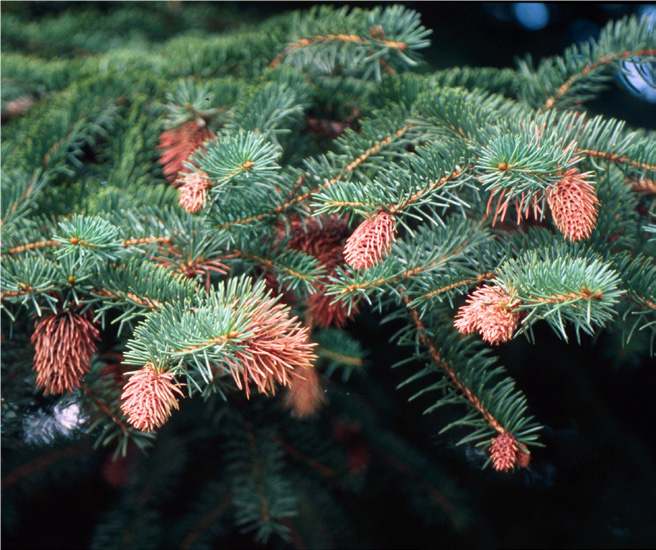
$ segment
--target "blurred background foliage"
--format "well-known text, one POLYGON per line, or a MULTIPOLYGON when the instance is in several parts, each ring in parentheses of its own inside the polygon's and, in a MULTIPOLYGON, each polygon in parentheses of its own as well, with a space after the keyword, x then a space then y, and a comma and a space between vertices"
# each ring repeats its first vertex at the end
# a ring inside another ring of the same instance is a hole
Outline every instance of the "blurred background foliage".
MULTIPOLYGON (((385 368, 401 358, 395 347, 384 345, 397 327, 380 325, 378 317, 364 310, 351 329, 369 351, 368 361, 376 366, 366 379, 354 377, 351 382, 357 394, 359 384, 374 388, 385 406, 376 410, 380 422, 403 435, 458 480, 472 510, 476 527, 458 532, 449 525, 427 525, 407 513, 403 490, 392 483, 356 506, 345 504, 350 512, 371 525, 368 542, 375 548, 589 547, 618 548, 656 547, 656 443, 654 439, 656 370, 638 350, 648 347, 636 337, 628 350, 608 332, 599 339, 584 337, 580 346, 565 344, 544 326, 537 330, 535 346, 520 338, 500 349, 500 359, 527 396, 531 411, 547 428, 541 439, 547 447, 535 451, 531 468, 503 476, 488 469, 481 471, 481 457, 472 450, 465 462, 453 443, 458 435, 441 436, 437 433, 449 420, 449 412, 440 410, 422 417, 426 402, 405 402, 411 391, 393 390, 405 374, 385 368)), ((147 48, 150 42, 162 43, 179 33, 192 31, 202 36, 240 28, 286 10, 310 8, 312 2, 130 3, 130 12, 123 2, 3 2, 2 51, 18 50, 49 59, 89 55, 113 48, 116 38, 134 48, 147 48), (87 28, 79 48, 61 50, 30 35, 15 36, 11 31, 11 17, 37 21, 47 18, 65 19, 71 11, 87 11, 90 28, 101 17, 112 21, 90 41, 87 28), (140 10, 159 10, 160 26, 143 31, 138 15, 140 10)), ((656 12, 656 4, 402 2, 422 14, 422 24, 433 30, 431 49, 422 52, 428 64, 423 70, 462 66, 513 67, 515 57, 530 53, 535 60, 562 52, 571 43, 594 38, 605 23, 629 13, 656 12)), ((15 514, 13 533, 2 533, 6 548, 86 548, 98 519, 119 492, 104 481, 102 460, 89 459, 87 467, 61 473, 62 481, 35 492, 19 509, 3 510, 3 514, 15 514)), ((589 105, 590 109, 651 129, 656 128, 654 87, 638 90, 618 74, 617 85, 589 105)), ((253 545, 248 535, 224 540, 227 548, 241 548, 253 545)), ((201 449, 198 464, 211 460, 214 449, 201 449)), ((194 487, 203 482, 204 470, 199 466, 196 480, 184 480, 194 487)), ((373 2, 348 2, 354 6, 373 8, 373 2)), ((173 419, 167 430, 183 430, 173 419)), ((185 509, 189 502, 178 502, 185 509)))

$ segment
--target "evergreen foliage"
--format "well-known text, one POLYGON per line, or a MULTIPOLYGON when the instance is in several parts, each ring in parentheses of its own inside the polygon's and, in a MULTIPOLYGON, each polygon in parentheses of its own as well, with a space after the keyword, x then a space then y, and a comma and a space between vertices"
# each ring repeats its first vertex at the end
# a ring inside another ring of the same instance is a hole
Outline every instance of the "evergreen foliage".
POLYGON ((394 324, 401 383, 431 411, 449 405, 454 415, 441 432, 454 428, 460 446, 498 468, 493 442, 503 434, 516 444, 508 470, 528 467, 531 453, 544 444, 540 422, 520 388, 498 360, 495 347, 453 327, 457 313, 473 303, 479 324, 502 322, 487 316, 491 305, 464 301, 484 284, 503 290, 509 300, 494 306, 518 316, 512 337, 535 339, 534 327, 548 324, 561 339, 606 333, 651 355, 656 327, 655 205, 656 145, 653 132, 586 110, 586 102, 599 96, 625 62, 655 63, 654 19, 631 16, 607 25, 597 42, 578 44, 536 66, 526 57, 515 69, 461 68, 430 72, 420 57, 431 35, 413 11, 398 5, 368 9, 320 6, 243 26, 227 7, 185 6, 178 14, 157 3, 146 8, 136 3, 101 17, 91 8, 30 22, 11 12, 2 19, 2 236, 3 526, 10 530, 14 513, 43 464, 86 465, 109 448, 103 472, 122 495, 94 528, 92 548, 210 548, 217 540, 317 547, 366 545, 349 521, 349 499, 363 493, 364 469, 389 471, 419 517, 465 530, 473 513, 455 479, 407 440, 385 428, 368 402, 384 391, 366 379, 375 366, 353 327, 358 314, 394 324), (44 395, 35 387, 34 352, 29 340, 39 319, 64 312, 91 315, 101 334, 99 350, 79 388, 69 395, 44 395), (129 375, 146 368, 168 375, 185 396, 169 422, 153 433, 140 432, 121 406, 121 391, 129 375), (344 261, 343 247, 358 226, 383 212, 394 221, 394 233, 371 268, 357 270, 344 261), (325 392, 330 413, 307 419, 282 403, 288 385, 301 384, 305 367, 319 370, 319 386, 302 390, 317 409, 325 392), (76 426, 67 433, 34 435, 27 418, 41 410, 51 415, 72 404, 79 410, 76 426), (170 179, 159 159, 169 147, 182 152, 190 139, 180 128, 196 129, 204 136, 170 179), (177 493, 192 495, 181 522, 168 522, 177 493), (320 316, 343 307, 346 326, 325 327, 320 316), (578 181, 593 190, 588 206, 576 202, 586 194, 565 194, 578 181), (590 226, 572 235, 559 214, 590 226), (183 476, 197 469, 207 477, 200 487, 183 476), (191 211, 181 196, 196 192, 198 210, 191 211), (193 456, 214 452, 212 465, 193 456), (562 192, 561 210, 554 208, 555 193, 562 192), (18 113, 18 99, 30 105, 18 113))

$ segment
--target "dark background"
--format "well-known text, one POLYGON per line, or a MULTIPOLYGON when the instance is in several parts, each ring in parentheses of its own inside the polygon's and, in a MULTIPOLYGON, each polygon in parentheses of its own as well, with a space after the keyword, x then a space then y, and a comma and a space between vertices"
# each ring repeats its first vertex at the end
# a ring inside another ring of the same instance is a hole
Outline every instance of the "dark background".
MULTIPOLYGON (((656 548, 656 443, 654 439, 656 368, 643 354, 619 353, 618 343, 610 333, 597 338, 583 337, 579 347, 573 334, 569 346, 544 327, 538 327, 535 346, 521 338, 499 349, 501 360, 527 396, 531 414, 547 427, 540 438, 547 448, 534 450, 531 468, 508 476, 480 468, 480 463, 463 449, 454 447, 455 435, 437 435, 449 418, 445 411, 422 417, 424 402, 405 403, 410 392, 393 390, 404 374, 386 367, 398 359, 400 351, 385 344, 396 327, 379 325, 376 316, 364 311, 351 328, 371 351, 371 380, 352 383, 379 385, 390 405, 382 415, 389 426, 405 436, 453 476, 468 494, 481 526, 477 534, 458 534, 446 527, 426 527, 406 512, 406 506, 391 493, 387 501, 367 503, 375 509, 361 512, 372 516, 371 539, 377 548, 473 548, 490 547, 541 548, 547 547, 656 548)), ((594 37, 608 20, 649 9, 645 4, 547 3, 549 22, 540 30, 528 30, 517 18, 512 3, 403 2, 422 14, 422 25, 433 29, 431 49, 423 52, 425 58, 435 69, 464 65, 475 66, 514 67, 514 57, 530 53, 535 60, 562 52, 569 44, 594 37)), ((68 543, 83 547, 111 493, 100 479, 86 479, 84 484, 42 494, 22 514, 15 536, 3 538, 7 548, 66 548, 68 543), (42 537, 41 533, 61 532, 60 539, 42 537)), ((653 130, 656 126, 655 105, 636 97, 619 82, 589 108, 653 130)), ((231 4, 248 19, 313 6, 312 2, 256 2, 231 4)), ((38 17, 82 6, 69 2, 33 2, 9 7, 38 17)), ((248 544, 248 538, 233 541, 226 547, 235 548, 248 544)), ((368 8, 386 3, 353 2, 348 4, 368 8)), ((100 2, 102 10, 116 9, 116 3, 100 2)), ((647 340, 637 340, 637 348, 647 349, 647 340)))

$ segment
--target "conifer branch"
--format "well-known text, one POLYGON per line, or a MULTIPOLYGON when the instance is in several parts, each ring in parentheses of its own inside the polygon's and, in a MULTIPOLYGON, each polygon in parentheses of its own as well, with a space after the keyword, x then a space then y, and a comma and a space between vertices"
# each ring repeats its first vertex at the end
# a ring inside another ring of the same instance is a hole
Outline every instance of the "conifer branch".
MULTIPOLYGON (((528 58, 515 69, 465 68, 415 71, 430 31, 421 26, 418 14, 401 6, 336 9, 326 6, 279 16, 249 28, 225 15, 226 32, 217 35, 211 7, 190 4, 161 19, 160 8, 121 7, 107 29, 71 12, 61 19, 24 21, 20 14, 6 13, 9 52, 3 52, 3 98, 14 114, 3 121, 1 306, 3 311, 3 429, 27 437, 26 412, 77 404, 89 422, 75 428, 96 436, 94 449, 111 443, 119 454, 157 442, 147 459, 117 463, 111 483, 123 494, 96 529, 91 546, 145 548, 175 540, 188 549, 251 530, 255 542, 327 548, 346 532, 342 502, 327 489, 349 490, 365 470, 375 483, 382 463, 424 518, 447 516, 457 529, 467 510, 435 463, 373 420, 386 394, 354 377, 367 378, 370 363, 354 324, 381 316, 397 325, 387 344, 409 346, 393 368, 404 366, 401 387, 413 387, 409 400, 429 398, 425 412, 456 404, 444 431, 458 427, 458 444, 484 449, 495 471, 527 466, 541 428, 529 413, 527 401, 495 357, 501 343, 512 351, 520 334, 533 341, 536 323, 546 324, 566 341, 570 333, 592 335, 595 346, 608 345, 605 330, 638 356, 653 352, 656 270, 653 259, 654 132, 602 115, 585 115, 577 106, 601 93, 617 68, 630 86, 629 72, 650 79, 654 51, 653 20, 631 16, 606 26, 597 41, 575 45, 534 67, 528 58), (157 498, 164 490, 189 492, 185 470, 203 462, 188 451, 219 446, 222 463, 181 524, 164 521, 176 513, 157 498), (318 412, 357 419, 355 423, 305 419, 318 412), (85 40, 86 58, 53 58, 53 52, 73 53, 85 40), (125 350, 109 364, 97 350, 125 350), (176 410, 171 429, 154 431, 176 410), (45 394, 35 395, 32 367, 45 394), (268 399, 283 387, 283 400, 268 399), (332 405, 317 411, 327 396, 332 405)), ((67 449, 34 460, 34 452, 12 436, 2 442, 12 464, 29 457, 1 482, 10 489, 38 469, 71 457, 67 449)))
POLYGON ((150 298, 142 298, 131 292, 121 293, 102 288, 98 289, 94 289, 90 292, 98 296, 111 298, 122 301, 126 299, 135 303, 138 305, 156 310, 162 307, 163 303, 157 301, 150 298))
POLYGON ((128 434, 131 431, 127 424, 120 419, 100 397, 95 394, 89 386, 84 386, 83 391, 86 397, 92 401, 94 405, 100 409, 124 434, 128 434))
POLYGON ((249 423, 246 423, 246 434, 250 445, 252 460, 253 458, 253 469, 255 481, 255 485, 261 505, 261 512, 263 521, 267 522, 270 520, 269 516, 267 499, 264 495, 264 491, 262 477, 262 470, 258 456, 257 445, 256 440, 249 423))
POLYGON ((427 482, 420 474, 401 461, 384 449, 377 449, 385 461, 402 474, 408 477, 422 488, 446 515, 449 516, 454 512, 454 505, 439 491, 431 484, 427 482))
MULTIPOLYGON (((298 49, 312 45, 330 42, 339 42, 359 44, 369 44, 371 41, 356 35, 340 34, 329 34, 323 36, 319 35, 309 38, 304 38, 300 39, 286 47, 277 57, 272 60, 269 66, 274 67, 280 63, 287 55, 298 49)), ((385 47, 402 51, 406 49, 407 45, 401 42, 382 40, 381 44, 385 47)))
POLYGON ((314 469, 320 472, 325 477, 333 479, 337 477, 336 472, 296 448, 277 437, 275 439, 288 454, 300 459, 314 469))
POLYGON ((391 214, 395 214, 403 210, 434 190, 442 186, 447 182, 455 180, 463 174, 463 170, 457 167, 452 173, 443 177, 438 181, 430 184, 422 190, 418 191, 410 196, 402 203, 394 205, 387 205, 387 208, 391 214))
MULTIPOLYGON (((42 247, 56 247, 65 244, 63 241, 53 240, 45 240, 14 247, 3 253, 12 255, 42 247)), ((171 235, 167 237, 148 237, 128 239, 120 242, 121 246, 126 247, 152 243, 170 243, 172 238, 171 235)), ((70 244, 85 244, 91 247, 90 243, 85 243, 78 241, 70 244)))
POLYGON ((448 378, 455 386, 469 403, 494 430, 501 434, 506 433, 505 429, 499 421, 484 406, 479 399, 463 381, 459 380, 454 370, 443 360, 435 346, 428 337, 426 328, 422 322, 416 309, 410 307, 410 300, 404 292, 402 288, 399 288, 399 292, 414 322, 419 340, 429 351, 431 357, 437 366, 444 371, 448 378))
POLYGON ((394 139, 402 136, 414 126, 411 124, 406 124, 370 148, 353 160, 336 176, 322 185, 300 195, 293 197, 284 204, 279 206, 268 212, 251 217, 230 222, 218 225, 217 229, 226 229, 235 225, 243 225, 267 218, 276 216, 305 201, 317 193, 344 179, 348 175, 387 145, 391 143, 394 139))
MULTIPOLYGON (((386 285, 391 286, 400 281, 409 281, 420 274, 429 272, 438 266, 445 265, 458 258, 466 251, 474 250, 484 240, 488 238, 487 234, 481 231, 482 223, 464 223, 452 217, 447 227, 453 230, 448 239, 435 246, 427 241, 425 255, 417 254, 416 250, 405 243, 397 245, 397 253, 407 254, 415 266, 410 268, 410 261, 399 261, 393 258, 359 274, 339 279, 333 278, 328 293, 344 297, 360 294, 373 289, 379 289, 386 285), (379 271, 383 276, 377 276, 379 271)), ((422 236, 429 236, 436 241, 441 235, 431 231, 431 227, 425 226, 420 229, 422 236)), ((444 236, 448 235, 444 230, 444 236)))
POLYGON ((556 94, 547 99, 547 100, 542 108, 543 110, 550 109, 561 97, 565 95, 575 82, 589 74, 592 74, 602 69, 607 65, 614 62, 634 56, 642 56, 647 57, 656 55, 656 49, 649 48, 634 51, 630 50, 600 57, 597 61, 586 66, 578 73, 570 76, 557 90, 556 94))
POLYGON ((34 249, 49 246, 60 246, 62 243, 58 241, 50 240, 41 241, 15 247, 8 250, 4 253, 11 254, 15 254, 34 249))
POLYGON ((3 291, 0 294, 3 300, 7 298, 22 296, 37 292, 39 291, 30 286, 26 286, 20 290, 16 291, 3 291))
MULTIPOLYGON (((437 264, 444 261, 448 256, 444 256, 428 263, 411 269, 406 270, 396 275, 389 277, 383 277, 370 281, 366 281, 359 283, 352 283, 347 285, 340 289, 339 294, 344 295, 353 294, 353 293, 378 287, 388 284, 393 284, 399 281, 413 277, 422 272, 429 270, 437 264)), ((463 249, 460 247, 455 250, 455 255, 463 249)))
POLYGON ((229 250, 229 254, 233 254, 239 257, 255 261, 257 265, 265 266, 275 271, 281 271, 288 274, 297 279, 299 279, 313 288, 312 283, 316 278, 318 274, 308 275, 295 270, 288 266, 278 261, 261 256, 252 254, 239 250, 233 248, 229 250))
POLYGON ((364 364, 362 358, 356 358, 337 353, 331 350, 319 348, 318 353, 319 357, 326 357, 337 360, 340 363, 356 367, 360 367, 364 364))
POLYGON ((304 544, 298 531, 295 527, 291 520, 285 518, 282 522, 289 531, 291 536, 292 542, 294 546, 297 550, 308 550, 307 546, 304 544))

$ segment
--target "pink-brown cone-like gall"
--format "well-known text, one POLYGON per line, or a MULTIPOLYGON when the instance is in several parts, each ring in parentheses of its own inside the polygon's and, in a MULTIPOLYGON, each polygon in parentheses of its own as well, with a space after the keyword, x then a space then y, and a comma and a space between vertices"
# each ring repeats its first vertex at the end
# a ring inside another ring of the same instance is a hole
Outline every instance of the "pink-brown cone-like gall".
POLYGON ((157 148, 163 150, 160 156, 160 162, 163 166, 163 173, 169 181, 175 185, 180 172, 184 171, 184 162, 188 159, 192 152, 203 144, 206 140, 215 138, 215 134, 204 125, 199 124, 197 120, 191 120, 173 129, 162 133, 160 137, 160 143, 157 148))
POLYGON ((70 311, 59 314, 51 314, 37 321, 31 341, 35 348, 34 367, 37 373, 36 384, 52 394, 60 394, 71 391, 79 387, 84 376, 90 369, 90 360, 97 350, 96 341, 99 337, 99 332, 93 325, 89 314, 82 315, 70 311))
POLYGON ((361 223, 347 241, 343 251, 346 263, 357 269, 365 269, 376 265, 389 250, 394 239, 394 218, 388 213, 381 209, 377 214, 361 223))
POLYGON ((206 201, 207 191, 212 187, 212 183, 205 172, 199 170, 194 172, 184 174, 183 179, 183 183, 179 190, 179 205, 189 213, 195 213, 203 207, 206 201))
POLYGON ((170 416, 173 408, 178 409, 178 403, 175 393, 183 395, 178 384, 176 384, 171 373, 158 370, 152 363, 148 363, 139 371, 132 375, 124 387, 122 395, 122 410, 132 425, 139 430, 149 432, 163 425, 170 416))
POLYGON ((453 324, 457 330, 465 334, 470 334, 474 332, 479 332, 483 340, 495 345, 511 339, 521 319, 521 313, 515 310, 516 305, 504 288, 484 285, 468 297, 466 304, 460 308, 453 324))
POLYGON ((249 383, 253 382, 261 393, 275 393, 275 382, 288 387, 298 375, 297 370, 301 372, 311 368, 316 356, 313 351, 314 343, 310 343, 308 337, 309 328, 301 326, 296 318, 289 318, 287 309, 281 304, 275 303, 274 299, 268 298, 261 300, 251 317, 247 332, 253 335, 238 343, 242 349, 234 353, 234 360, 226 359, 232 375, 239 389, 244 389, 248 398, 250 394, 249 383))
POLYGON ((287 408, 293 412, 296 417, 301 419, 315 416, 325 401, 325 396, 322 387, 319 375, 315 368, 298 370, 298 375, 293 381, 284 398, 284 403, 287 408))
POLYGON ((600 204, 596 196, 594 188, 587 181, 588 173, 580 173, 576 168, 567 170, 555 187, 547 190, 547 200, 557 227, 568 239, 575 242, 589 237, 595 225, 597 217, 597 206, 600 204))
POLYGON ((516 462, 518 450, 517 442, 514 436, 508 433, 502 433, 494 439, 492 445, 489 447, 494 469, 498 471, 507 471, 513 468, 516 462))

